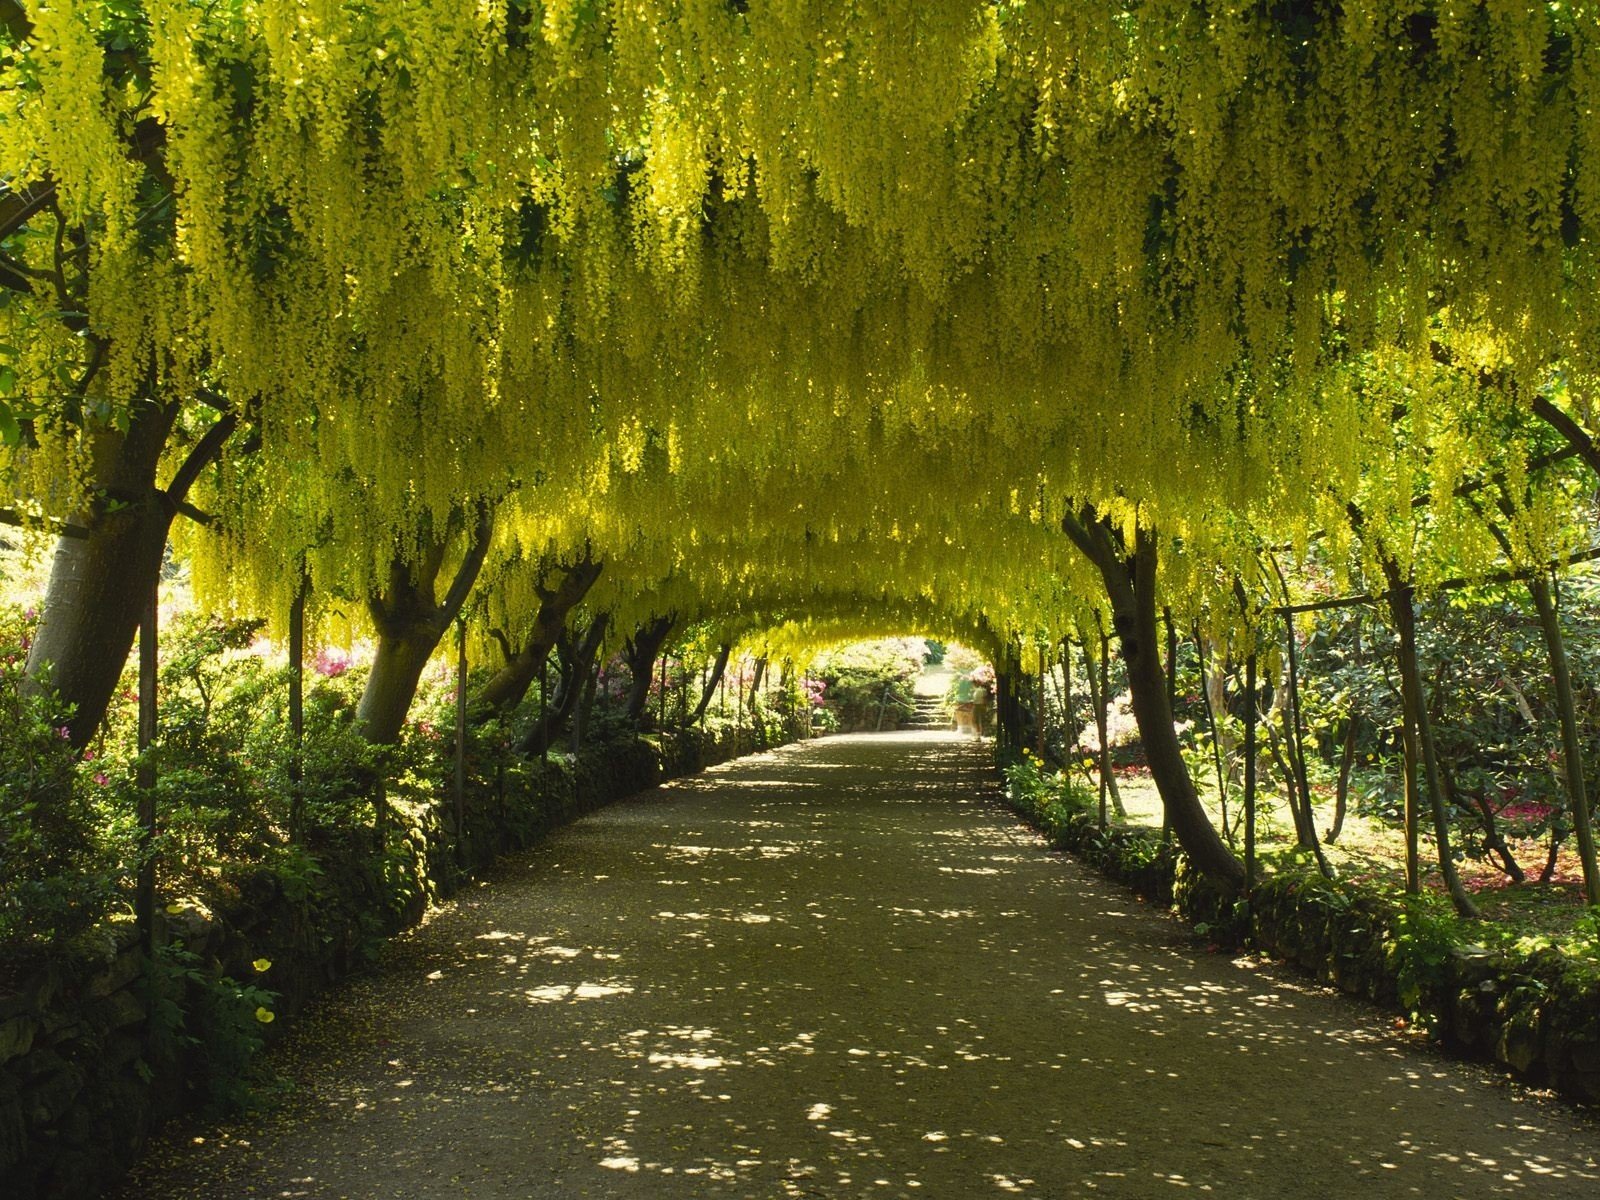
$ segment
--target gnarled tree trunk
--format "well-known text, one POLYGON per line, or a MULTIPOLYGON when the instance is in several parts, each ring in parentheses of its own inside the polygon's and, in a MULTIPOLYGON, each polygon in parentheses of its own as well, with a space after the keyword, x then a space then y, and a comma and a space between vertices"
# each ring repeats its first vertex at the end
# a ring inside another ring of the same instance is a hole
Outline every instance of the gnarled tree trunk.
POLYGON ((688 723, 697 724, 702 720, 724 675, 731 651, 731 644, 723 643, 719 648, 710 673, 702 690, 702 695, 688 723))
POLYGON ((491 534, 491 516, 487 504, 478 506, 467 549, 443 600, 435 600, 435 588, 454 530, 433 541, 423 559, 414 564, 397 557, 391 563, 389 580, 382 593, 369 597, 369 608, 379 639, 372 669, 356 711, 364 738, 377 745, 391 744, 398 739, 422 672, 444 632, 460 612, 483 563, 491 534))
POLYGON ((521 647, 513 650, 508 640, 501 638, 501 644, 506 653, 507 662, 486 684, 477 699, 480 717, 506 713, 520 704, 532 683, 543 671, 549 655, 561 636, 568 615, 583 599, 601 574, 602 565, 587 557, 577 564, 559 568, 562 573, 560 582, 551 590, 541 584, 536 589, 541 601, 527 638, 521 647))
POLYGON ((1450 848, 1449 825, 1444 805, 1443 784, 1418 662, 1414 594, 1411 585, 1403 581, 1397 563, 1386 557, 1382 564, 1390 586, 1387 599, 1399 636, 1399 664, 1402 686, 1402 704, 1406 726, 1412 733, 1419 757, 1422 777, 1428 791, 1436 841, 1437 858, 1444 882, 1458 913, 1471 920, 1479 916, 1476 905, 1460 880, 1450 848))
POLYGON ((1157 545, 1153 532, 1140 526, 1131 552, 1124 546, 1121 534, 1087 505, 1079 514, 1067 514, 1063 529, 1101 574, 1111 603, 1113 627, 1119 640, 1129 684, 1131 702, 1153 778, 1180 844, 1194 865, 1214 884, 1241 891, 1246 881, 1243 866, 1227 848, 1201 804, 1187 768, 1175 730, 1162 663, 1156 601, 1157 545))
POLYGON ((670 615, 651 619, 642 625, 625 644, 624 653, 631 675, 625 710, 628 720, 643 727, 649 722, 646 710, 654 666, 661 648, 675 621, 675 616, 670 615))
POLYGON ((593 666, 609 623, 609 614, 602 613, 593 618, 580 639, 565 631, 557 641, 556 651, 560 667, 560 679, 544 721, 534 723, 520 744, 520 748, 525 754, 536 755, 557 742, 577 712, 579 704, 594 677, 593 666))
POLYGON ((90 511, 77 515, 68 525, 55 550, 41 618, 27 661, 28 687, 33 691, 53 691, 72 711, 65 721, 71 745, 81 750, 100 726, 132 647, 145 602, 159 577, 171 522, 186 505, 187 493, 205 467, 214 461, 236 425, 236 418, 226 414, 196 443, 166 489, 156 487, 157 472, 180 406, 150 403, 137 408, 125 434, 105 434, 96 446, 98 496, 90 511))

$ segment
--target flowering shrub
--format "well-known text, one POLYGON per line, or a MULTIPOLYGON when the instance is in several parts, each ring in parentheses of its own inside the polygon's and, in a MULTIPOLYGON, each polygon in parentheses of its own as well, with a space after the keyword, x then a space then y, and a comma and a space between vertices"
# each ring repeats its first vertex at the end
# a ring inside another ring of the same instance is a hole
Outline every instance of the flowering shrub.
POLYGON ((325 647, 319 650, 311 665, 316 674, 325 678, 337 678, 350 669, 351 661, 349 653, 341 649, 325 647))
POLYGON ((1011 805, 1053 838, 1073 815, 1090 812, 1094 801, 1066 771, 1051 771, 1031 750, 1023 749, 1019 758, 1006 765, 1004 772, 1007 782, 1007 798, 1011 805))
POLYGON ((820 656, 813 666, 813 678, 826 686, 826 704, 836 717, 838 728, 845 731, 878 729, 879 725, 890 729, 915 712, 913 682, 922 670, 923 642, 919 639, 888 639, 852 644, 820 656))
POLYGON ((0 944, 14 956, 71 942, 88 933, 117 903, 124 859, 130 854, 127 823, 111 819, 99 795, 110 778, 95 760, 76 761, 65 737, 64 714, 51 696, 23 690, 23 671, 35 619, 34 613, 13 608, 0 611, 0 728, 6 732, 5 752, 0 755, 0 944))

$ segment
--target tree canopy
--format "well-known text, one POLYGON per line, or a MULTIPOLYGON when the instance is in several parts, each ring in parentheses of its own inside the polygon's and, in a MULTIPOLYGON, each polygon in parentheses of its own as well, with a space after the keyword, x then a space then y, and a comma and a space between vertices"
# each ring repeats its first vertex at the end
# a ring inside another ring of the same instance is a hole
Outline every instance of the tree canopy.
MULTIPOLYGON (((587 542, 635 585, 684 588, 703 612, 737 609, 753 562, 804 589, 935 604, 1021 628, 1057 628, 1065 610, 1040 573, 1089 590, 1057 523, 1082 503, 1180 541, 1198 570, 1231 562, 1254 541, 1304 543, 1359 497, 1372 529, 1410 524, 1417 490, 1446 497, 1488 458, 1518 475, 1538 453, 1526 397, 1587 389, 1600 349, 1595 240, 1600 224, 1600 22, 1586 5, 1375 0, 1330 4, 759 3, 701 2, 406 4, 59 0, 9 9, 0 136, 8 283, 4 489, 26 516, 68 518, 91 505, 106 447, 153 396, 181 404, 164 471, 221 411, 247 426, 194 496, 215 521, 185 540, 215 597, 279 612, 306 556, 317 594, 359 596, 380 581, 392 556, 479 502, 497 510, 486 580, 587 542)), ((1494 547, 1447 506, 1432 508, 1426 574, 1493 559, 1494 547)), ((1520 529, 1536 558, 1561 550, 1561 509, 1534 496, 1520 529)), ((1414 530, 1387 538, 1409 561, 1414 530)))

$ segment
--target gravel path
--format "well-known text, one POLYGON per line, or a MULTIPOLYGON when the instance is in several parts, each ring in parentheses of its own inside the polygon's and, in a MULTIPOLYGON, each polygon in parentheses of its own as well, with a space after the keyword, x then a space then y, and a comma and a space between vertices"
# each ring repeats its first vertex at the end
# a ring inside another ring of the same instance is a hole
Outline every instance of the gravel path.
POLYGON ((1600 1197, 1600 1124, 1400 1039, 1382 1015, 1268 968, 1195 949, 1176 924, 1042 846, 995 803, 982 749, 938 734, 835 737, 743 761, 600 811, 512 862, 397 945, 382 970, 331 995, 276 1052, 297 1089, 282 1109, 231 1125, 177 1134, 156 1146, 122 1197, 534 1198, 1119 1196, 1144 1198, 1207 1190, 1232 1196, 1600 1197))

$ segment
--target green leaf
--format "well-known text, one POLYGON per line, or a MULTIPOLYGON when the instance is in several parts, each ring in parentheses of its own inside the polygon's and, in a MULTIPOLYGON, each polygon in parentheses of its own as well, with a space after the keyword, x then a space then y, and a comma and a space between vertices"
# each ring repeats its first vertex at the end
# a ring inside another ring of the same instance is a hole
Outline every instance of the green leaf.
POLYGON ((0 401, 0 444, 7 446, 15 446, 21 441, 21 428, 15 414, 9 405, 0 401))

